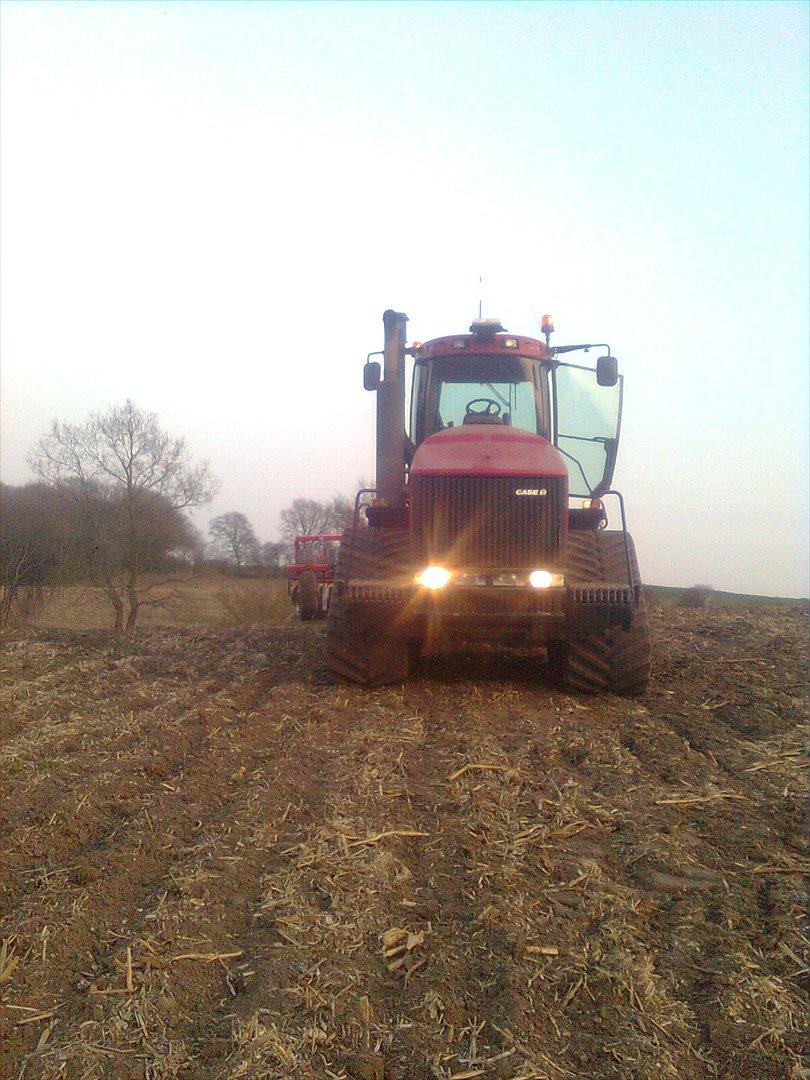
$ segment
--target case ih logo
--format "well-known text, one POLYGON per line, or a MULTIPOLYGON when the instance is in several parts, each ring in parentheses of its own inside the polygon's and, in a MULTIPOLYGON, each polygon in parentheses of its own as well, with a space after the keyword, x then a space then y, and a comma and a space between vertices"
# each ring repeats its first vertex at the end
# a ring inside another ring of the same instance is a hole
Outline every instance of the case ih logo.
POLYGON ((533 496, 535 497, 547 495, 547 489, 543 488, 521 488, 515 490, 515 496, 533 496))

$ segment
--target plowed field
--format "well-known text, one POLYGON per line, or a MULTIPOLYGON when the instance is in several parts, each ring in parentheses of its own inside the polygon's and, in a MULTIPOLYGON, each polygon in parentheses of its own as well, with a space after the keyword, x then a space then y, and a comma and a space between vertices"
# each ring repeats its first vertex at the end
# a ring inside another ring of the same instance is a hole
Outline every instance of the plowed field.
POLYGON ((4 925, 0 975, 6 1000, 4 1069, 6 1077, 125 1078, 500 1078, 799 1078, 803 1013, 801 763, 806 686, 806 618, 797 608, 654 612, 654 685, 642 700, 574 698, 544 685, 542 665, 506 655, 430 662, 408 686, 370 692, 330 684, 322 667, 322 626, 292 624, 237 630, 149 629, 123 641, 101 633, 38 630, 4 643, 4 925))

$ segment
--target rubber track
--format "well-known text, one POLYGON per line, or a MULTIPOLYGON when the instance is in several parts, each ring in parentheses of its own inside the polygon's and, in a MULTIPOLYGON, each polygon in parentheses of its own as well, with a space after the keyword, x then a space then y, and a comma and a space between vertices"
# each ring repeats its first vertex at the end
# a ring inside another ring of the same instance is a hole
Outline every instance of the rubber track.
POLYGON ((567 662, 567 684, 572 689, 592 693, 607 691, 627 695, 642 693, 646 688, 650 674, 650 640, 648 619, 646 613, 639 611, 630 630, 617 627, 569 640, 567 662))
MULTIPOLYGON (((568 643, 565 667, 566 682, 569 688, 589 693, 606 692, 629 695, 644 692, 650 677, 650 645, 649 624, 642 600, 629 629, 617 627, 571 638, 568 643)), ((627 566, 623 533, 618 530, 569 534, 566 574, 574 582, 617 583, 627 581, 627 566)), ((641 584, 637 558, 632 538, 628 536, 633 585, 641 584)))
MULTIPOLYGON (((331 601, 327 627, 327 663, 331 671, 340 678, 365 686, 375 686, 404 681, 407 677, 409 668, 409 652, 407 642, 388 636, 384 613, 378 619, 367 615, 362 617, 348 609, 344 598, 335 590, 331 601)), ((382 579, 400 573, 407 567, 410 542, 406 530, 378 530, 370 528, 359 528, 343 533, 336 571, 336 582, 382 579)))
MULTIPOLYGON (((623 583, 627 581, 627 567, 623 532, 614 530, 593 531, 589 530, 580 532, 574 531, 569 533, 566 561, 566 578, 572 583, 623 583)), ((632 538, 628 534, 628 541, 634 585, 641 583, 637 559, 632 538)))
POLYGON ((361 685, 369 687, 401 682, 407 679, 409 668, 409 654, 407 642, 386 636, 382 625, 370 622, 362 622, 346 610, 344 600, 335 598, 330 607, 327 629, 327 664, 332 673, 342 679, 361 685))
POLYGON ((388 577, 402 572, 409 564, 410 540, 407 530, 380 530, 367 527, 359 527, 342 534, 336 569, 336 580, 347 581, 351 579, 365 580, 388 577))

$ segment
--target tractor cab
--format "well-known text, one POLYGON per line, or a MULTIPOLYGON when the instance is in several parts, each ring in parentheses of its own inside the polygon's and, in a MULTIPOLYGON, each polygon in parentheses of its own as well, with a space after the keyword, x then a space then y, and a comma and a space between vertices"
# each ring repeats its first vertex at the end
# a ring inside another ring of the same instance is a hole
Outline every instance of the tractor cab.
MULTIPOLYGON (((409 437, 415 451, 427 440, 453 429, 464 428, 470 437, 484 434, 483 429, 508 428, 514 432, 528 433, 554 446, 565 461, 570 496, 597 499, 610 489, 616 460, 621 412, 622 380, 610 351, 600 357, 595 367, 564 362, 559 356, 578 350, 601 347, 588 345, 553 347, 536 339, 508 334, 497 320, 475 320, 468 334, 440 338, 412 346, 408 351, 414 360, 411 394, 409 437)), ((548 319, 544 325, 549 337, 553 327, 548 319)), ((507 446, 513 441, 506 437, 502 442, 507 446)))

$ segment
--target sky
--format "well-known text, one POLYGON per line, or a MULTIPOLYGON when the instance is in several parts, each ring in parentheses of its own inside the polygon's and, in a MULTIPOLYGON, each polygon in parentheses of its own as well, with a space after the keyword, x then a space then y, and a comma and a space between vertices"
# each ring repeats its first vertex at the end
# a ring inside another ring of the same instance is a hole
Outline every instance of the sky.
POLYGON ((391 307, 409 314, 408 340, 465 331, 479 304, 513 332, 539 336, 537 317, 553 312, 557 342, 608 341, 625 377, 623 429, 615 482, 623 491, 645 581, 776 595, 808 596, 808 378, 810 347, 808 192, 808 6, 803 3, 460 3, 4 2, 1 35, 0 254, 2 480, 16 485, 31 479, 26 454, 55 417, 71 422, 128 397, 160 418, 221 479, 218 497, 194 519, 204 530, 215 513, 245 512, 263 541, 278 537, 279 511, 297 497, 327 498, 374 474, 374 396, 361 389, 365 354, 382 347, 382 312, 391 307))

